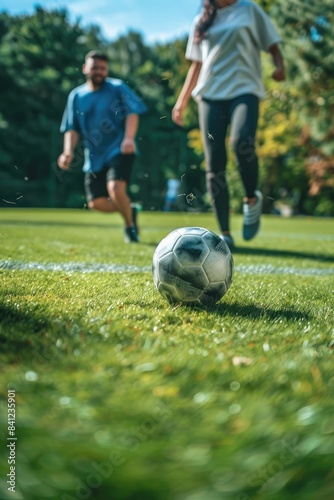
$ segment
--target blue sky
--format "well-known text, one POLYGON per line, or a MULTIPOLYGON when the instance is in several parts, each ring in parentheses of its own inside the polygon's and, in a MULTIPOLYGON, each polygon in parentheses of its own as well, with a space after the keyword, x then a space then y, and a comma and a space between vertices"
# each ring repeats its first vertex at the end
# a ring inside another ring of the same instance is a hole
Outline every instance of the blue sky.
POLYGON ((107 38, 112 39, 132 29, 142 32, 146 43, 169 40, 188 32, 192 19, 199 12, 201 0, 72 0, 43 0, 39 1, 21 0, 1 0, 0 11, 6 11, 10 14, 32 13, 36 4, 48 9, 66 7, 70 14, 72 19, 80 18, 83 25, 94 23, 99 25, 107 38))

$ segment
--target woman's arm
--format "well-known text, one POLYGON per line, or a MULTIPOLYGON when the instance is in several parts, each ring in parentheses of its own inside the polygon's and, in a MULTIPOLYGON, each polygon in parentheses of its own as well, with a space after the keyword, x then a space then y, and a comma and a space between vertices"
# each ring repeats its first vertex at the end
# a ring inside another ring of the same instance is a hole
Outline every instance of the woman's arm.
POLYGON ((190 98, 191 94, 197 83, 198 77, 202 66, 202 62, 193 61, 189 69, 183 86, 176 103, 172 111, 172 118, 175 123, 182 126, 182 114, 187 105, 190 98))
POLYGON ((284 67, 283 57, 279 47, 277 44, 273 44, 269 49, 269 53, 270 53, 273 59, 274 64, 276 68, 272 75, 273 78, 277 81, 282 81, 286 79, 286 77, 284 67))

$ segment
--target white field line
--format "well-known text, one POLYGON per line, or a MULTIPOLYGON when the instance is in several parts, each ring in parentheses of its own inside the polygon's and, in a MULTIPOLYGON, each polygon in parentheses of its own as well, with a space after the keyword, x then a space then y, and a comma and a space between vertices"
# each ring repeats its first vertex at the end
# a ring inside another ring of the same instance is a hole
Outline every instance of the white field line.
MULTIPOLYGON (((24 262, 12 260, 0 260, 0 270, 8 270, 23 271, 27 270, 59 272, 104 273, 134 273, 151 272, 151 266, 135 266, 123 264, 103 264, 71 262, 67 263, 49 263, 45 264, 36 262, 24 262)), ((272 274, 273 275, 291 275, 314 276, 325 276, 334 275, 334 268, 307 268, 285 267, 277 267, 270 265, 250 265, 240 264, 235 267, 235 272, 243 274, 260 275, 272 274)))

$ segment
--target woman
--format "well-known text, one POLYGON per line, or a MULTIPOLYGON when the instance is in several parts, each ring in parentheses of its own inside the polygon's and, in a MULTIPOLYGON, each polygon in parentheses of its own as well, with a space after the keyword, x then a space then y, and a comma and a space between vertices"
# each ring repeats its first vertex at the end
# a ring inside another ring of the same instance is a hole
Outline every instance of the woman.
POLYGON ((200 127, 205 151, 207 188, 211 196, 213 207, 222 233, 222 237, 232 250, 234 244, 229 225, 229 194, 226 179, 226 168, 227 158, 225 141, 228 127, 230 126, 230 141, 234 152, 245 191, 243 207, 244 217, 243 236, 246 241, 252 239, 259 230, 262 207, 262 194, 256 190, 258 181, 258 161, 255 149, 255 139, 258 117, 259 100, 265 96, 262 78, 260 54, 262 50, 271 53, 275 67, 272 77, 279 82, 285 79, 283 60, 278 44, 281 40, 266 13, 251 0, 204 0, 202 11, 193 21, 186 50, 186 58, 192 62, 182 89, 172 112, 172 117, 175 123, 182 126, 182 114, 187 105, 191 95, 198 101, 200 127))

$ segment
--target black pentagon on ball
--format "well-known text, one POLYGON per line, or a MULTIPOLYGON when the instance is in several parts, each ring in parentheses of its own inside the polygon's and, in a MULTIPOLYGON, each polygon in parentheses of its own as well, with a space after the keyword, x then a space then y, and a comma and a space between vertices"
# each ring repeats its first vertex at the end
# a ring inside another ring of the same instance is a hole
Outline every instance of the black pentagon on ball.
POLYGON ((203 304, 209 304, 216 303, 222 296, 226 294, 228 287, 225 281, 221 281, 223 282, 210 283, 203 293, 200 299, 203 304))
POLYGON ((174 247, 173 251, 175 255, 181 264, 185 266, 201 265, 209 254, 209 249, 205 242, 201 236, 187 235, 183 235, 178 240, 174 247))

